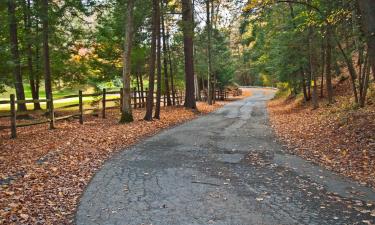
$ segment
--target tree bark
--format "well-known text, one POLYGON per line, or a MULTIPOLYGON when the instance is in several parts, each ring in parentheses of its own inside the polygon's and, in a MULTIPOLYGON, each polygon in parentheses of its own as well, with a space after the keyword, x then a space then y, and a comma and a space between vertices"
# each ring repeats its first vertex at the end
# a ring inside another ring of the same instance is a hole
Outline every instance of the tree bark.
POLYGON ((131 103, 131 89, 130 85, 131 81, 131 55, 133 39, 133 14, 134 4, 133 0, 128 0, 127 3, 126 17, 125 36, 124 49, 123 72, 123 84, 122 113, 120 123, 126 123, 131 122, 135 119, 133 119, 131 103))
MULTIPOLYGON (((29 80, 30 88, 33 100, 39 100, 38 87, 39 84, 37 84, 36 77, 33 66, 33 59, 31 37, 31 28, 32 24, 31 15, 31 4, 30 0, 27 0, 23 3, 25 4, 24 11, 25 16, 24 17, 25 28, 26 44, 27 61, 29 73, 29 80)), ((41 108, 40 103, 38 102, 34 102, 34 110, 40 110, 41 108)))
POLYGON ((172 104, 170 94, 169 82, 168 73, 168 57, 166 40, 165 27, 165 22, 164 13, 165 15, 164 6, 164 0, 162 0, 161 5, 162 6, 161 11, 161 19, 162 29, 163 47, 163 63, 164 75, 165 91, 167 102, 167 106, 171 106, 172 104))
POLYGON ((331 28, 329 24, 327 28, 326 41, 326 80, 327 92, 328 96, 328 100, 329 104, 332 104, 334 100, 333 99, 333 90, 331 76, 331 53, 332 49, 331 40, 331 28))
POLYGON ((172 99, 172 103, 174 107, 176 104, 175 86, 174 85, 173 67, 172 62, 172 54, 170 45, 169 40, 169 31, 167 28, 166 41, 167 48, 169 67, 169 72, 171 84, 172 99))
POLYGON ((324 87, 324 80, 325 66, 326 62, 325 61, 326 59, 325 54, 326 50, 324 42, 324 38, 322 41, 321 56, 321 79, 320 96, 321 98, 324 97, 324 91, 323 93, 324 87))
POLYGON ((141 97, 142 107, 145 107, 145 103, 144 96, 145 98, 144 93, 143 80, 143 76, 140 72, 139 76, 140 86, 141 95, 140 95, 141 97))
POLYGON ((170 75, 171 85, 172 99, 172 103, 174 107, 176 104, 176 91, 174 82, 173 65, 171 54, 172 54, 171 51, 170 47, 168 47, 169 49, 168 55, 169 61, 168 59, 169 63, 170 75))
MULTIPOLYGON (((366 98, 368 86, 370 69, 369 54, 368 50, 367 52, 364 61, 363 67, 361 71, 359 73, 359 105, 360 107, 364 107, 366 103, 366 98)), ((363 66, 361 65, 360 65, 361 67, 363 66)))
POLYGON ((136 73, 136 82, 137 88, 136 86, 137 90, 137 96, 139 100, 139 104, 138 105, 140 109, 142 106, 141 93, 140 84, 140 80, 139 76, 140 78, 140 74, 137 70, 136 73))
POLYGON ((213 88, 212 69, 212 65, 211 46, 212 28, 210 12, 210 0, 206 0, 206 22, 208 37, 207 47, 208 59, 208 71, 207 78, 208 82, 207 87, 207 101, 209 105, 212 105, 213 101, 213 88))
POLYGON ((184 45, 185 67, 185 100, 184 107, 189 108, 196 109, 196 103, 194 95, 194 75, 193 42, 193 37, 194 33, 192 15, 192 4, 191 0, 182 0, 182 13, 183 27, 184 45))
MULTIPOLYGON (((10 45, 12 55, 13 67, 14 86, 16 92, 17 100, 25 100, 25 98, 23 82, 21 71, 19 51, 18 41, 17 26, 16 11, 16 7, 15 0, 8 0, 8 9, 9 23, 10 45)), ((25 103, 19 104, 18 102, 17 106, 17 110, 20 111, 25 111, 27 110, 26 105, 25 103)))
MULTIPOLYGON (((315 66, 315 56, 313 46, 313 29, 311 26, 309 29, 309 56, 310 74, 310 79, 309 77, 310 82, 308 83, 310 83, 309 88, 311 85, 311 80, 313 80, 313 92, 312 96, 313 104, 313 109, 317 109, 318 108, 317 93, 316 73, 315 66)), ((309 89, 310 91, 310 88, 309 89)))
POLYGON ((370 64, 372 69, 374 81, 375 79, 375 1, 373 0, 357 0, 361 14, 362 25, 362 29, 366 37, 368 47, 370 64))
POLYGON ((303 70, 301 73, 302 78, 301 85, 302 83, 302 87, 304 98, 304 102, 305 102, 309 101, 307 92, 306 83, 306 78, 305 73, 303 70))
POLYGON ((42 18, 42 22, 43 44, 43 58, 44 70, 45 88, 46 98, 51 100, 50 101, 46 103, 48 108, 53 108, 53 103, 52 86, 51 71, 50 66, 49 45, 49 33, 48 6, 48 0, 42 0, 41 3, 41 7, 42 12, 41 14, 42 18))
POLYGON ((157 31, 157 24, 158 20, 156 11, 158 7, 158 0, 154 0, 152 1, 153 5, 152 26, 151 48, 150 57, 150 61, 149 66, 150 64, 149 77, 149 88, 146 103, 146 113, 144 119, 148 121, 152 120, 153 105, 154 93, 154 89, 155 69, 156 49, 157 31))
POLYGON ((156 13, 157 21, 156 28, 157 34, 156 32, 157 40, 157 85, 156 98, 156 102, 154 118, 156 119, 160 119, 160 115, 161 95, 161 87, 162 83, 161 74, 161 48, 160 21, 160 4, 159 0, 158 0, 157 4, 156 13))

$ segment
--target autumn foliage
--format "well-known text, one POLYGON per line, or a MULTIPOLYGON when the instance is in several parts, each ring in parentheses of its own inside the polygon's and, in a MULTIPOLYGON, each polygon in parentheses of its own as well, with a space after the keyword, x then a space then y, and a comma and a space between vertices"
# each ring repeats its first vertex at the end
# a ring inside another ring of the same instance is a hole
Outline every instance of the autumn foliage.
POLYGON ((368 185, 375 188, 375 107, 371 97, 368 101, 368 107, 358 109, 350 101, 350 84, 348 79, 337 83, 335 87, 336 101, 333 105, 328 106, 325 99, 321 99, 320 107, 314 111, 309 104, 304 104, 301 98, 281 98, 271 101, 268 106, 270 113, 271 122, 281 140, 288 148, 291 152, 336 172, 352 178, 363 184, 368 185))
POLYGON ((92 116, 85 119, 85 125, 80 125, 77 120, 61 122, 57 123, 57 129, 49 130, 47 125, 41 125, 19 129, 19 138, 10 140, 8 131, 0 133, 0 224, 73 224, 74 212, 82 192, 95 172, 100 168, 104 161, 116 152, 132 145, 144 138, 159 132, 165 128, 175 125, 213 111, 226 103, 217 101, 215 105, 210 106, 205 103, 197 103, 199 113, 180 107, 162 107, 161 120, 143 121, 144 110, 138 109, 134 111, 134 122, 127 124, 118 124, 120 113, 118 109, 109 111, 107 115, 107 120, 92 116))

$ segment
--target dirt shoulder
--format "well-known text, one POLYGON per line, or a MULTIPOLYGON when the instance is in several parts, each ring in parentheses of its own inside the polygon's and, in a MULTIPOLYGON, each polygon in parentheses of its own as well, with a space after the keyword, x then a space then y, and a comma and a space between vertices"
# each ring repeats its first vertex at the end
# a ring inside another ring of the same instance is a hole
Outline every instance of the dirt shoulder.
POLYGON ((314 111, 309 103, 303 103, 301 98, 288 99, 282 98, 269 102, 268 107, 271 123, 279 138, 285 145, 289 151, 302 157, 343 175, 352 178, 361 183, 375 188, 375 105, 370 102, 366 108, 362 109, 357 109, 350 104, 350 89, 348 81, 336 86, 336 94, 335 98, 336 102, 329 107, 324 99, 320 99, 320 107, 314 111))

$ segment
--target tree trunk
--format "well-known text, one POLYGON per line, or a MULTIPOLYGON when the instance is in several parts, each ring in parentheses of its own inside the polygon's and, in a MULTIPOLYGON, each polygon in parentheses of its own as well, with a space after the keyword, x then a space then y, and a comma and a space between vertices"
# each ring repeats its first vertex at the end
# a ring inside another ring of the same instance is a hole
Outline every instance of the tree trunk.
MULTIPOLYGON (((40 45, 39 41, 36 41, 35 46, 35 69, 34 73, 35 77, 35 88, 36 98, 39 99, 40 81, 41 73, 41 69, 40 50, 40 45)), ((35 37, 39 38, 39 20, 37 16, 35 19, 36 23, 35 24, 35 37)), ((38 7, 38 0, 35 0, 34 5, 35 3, 35 7, 38 7)))
MULTIPOLYGON (((315 66, 315 56, 313 46, 313 37, 314 39, 313 33, 313 29, 311 26, 309 29, 309 60, 310 72, 310 76, 309 81, 310 79, 309 85, 310 83, 309 88, 310 91, 311 81, 312 79, 313 81, 313 92, 312 96, 313 104, 313 109, 317 109, 318 108, 317 93, 316 73, 315 66)), ((310 99, 310 96, 309 97, 310 99)))
POLYGON ((141 94, 140 83, 140 74, 137 70, 136 75, 136 80, 137 96, 136 96, 139 100, 138 105, 140 109, 142 106, 141 94))
POLYGON ((153 0, 152 3, 153 3, 152 24, 152 28, 151 47, 149 69, 149 88, 146 103, 146 113, 144 119, 148 121, 152 120, 153 105, 154 93, 154 89, 155 69, 156 49, 157 33, 158 22, 157 13, 156 11, 158 7, 158 0, 153 0))
POLYGON ((140 95, 141 97, 142 107, 145 107, 144 92, 143 81, 143 77, 141 73, 139 75, 140 87, 141 95, 140 95))
POLYGON ((169 67, 169 72, 171 84, 172 99, 172 103, 174 107, 176 104, 175 86, 174 85, 173 67, 172 62, 172 54, 170 45, 169 40, 169 30, 167 29, 166 39, 167 47, 169 67))
POLYGON ((213 101, 213 88, 212 69, 212 65, 211 46, 212 26, 211 22, 210 9, 210 0, 206 0, 206 22, 208 37, 207 47, 208 59, 208 71, 207 78, 208 82, 207 87, 207 101, 209 105, 212 105, 213 101))
POLYGON ((302 78, 302 82, 301 80, 302 87, 304 98, 304 102, 307 102, 309 100, 308 97, 306 85, 306 80, 304 71, 303 70, 301 74, 302 78))
MULTIPOLYGON (((30 0, 26 0, 24 10, 25 15, 24 20, 25 26, 26 46, 27 57, 27 61, 29 73, 29 80, 30 88, 33 100, 39 100, 38 89, 38 85, 36 82, 36 78, 33 67, 32 47, 31 38, 31 28, 32 24, 31 17, 31 4, 30 0)), ((34 102, 34 110, 40 110, 41 108, 40 103, 38 102, 34 102)))
POLYGON ((184 45, 185 67, 185 101, 184 106, 188 108, 196 109, 196 103, 194 95, 194 74, 193 43, 193 39, 194 31, 193 26, 194 26, 192 18, 192 4, 191 0, 182 0, 182 15, 183 27, 184 45))
MULTIPOLYGON (((174 82, 173 67, 172 63, 171 52, 169 52, 169 67, 170 71, 169 75, 170 74, 171 85, 172 99, 172 103, 174 107, 176 104, 176 91, 174 82)), ((169 49, 170 51, 170 48, 169 49)))
POLYGON ((321 55, 321 79, 320 96, 321 98, 324 97, 324 91, 323 93, 324 87, 324 79, 325 65, 326 61, 325 63, 326 58, 325 55, 326 48, 325 50, 324 38, 322 42, 321 55))
POLYGON ((157 28, 156 26, 157 32, 156 34, 157 38, 157 82, 156 101, 155 111, 154 118, 156 119, 160 119, 160 115, 161 95, 161 88, 162 84, 161 73, 161 48, 160 21, 160 4, 159 0, 158 0, 157 5, 156 11, 157 23, 157 28))
POLYGON ((126 18, 126 22, 125 33, 126 31, 124 46, 123 72, 123 84, 122 113, 120 123, 126 123, 131 122, 135 119, 133 119, 131 103, 131 89, 130 85, 131 81, 131 55, 133 39, 133 14, 134 4, 133 0, 128 0, 127 3, 126 18))
POLYGON ((356 84, 357 74, 352 61, 345 52, 339 41, 338 42, 336 38, 336 43, 339 48, 339 49, 343 56, 346 64, 347 65, 351 80, 352 87, 353 93, 355 99, 355 103, 357 103, 358 105, 359 102, 357 90, 356 84))
MULTIPOLYGON (((10 46, 12 55, 13 67, 14 85, 16 93, 17 99, 18 100, 25 100, 25 96, 21 71, 20 60, 18 42, 17 25, 15 0, 8 0, 8 6, 9 22, 10 46)), ((25 111, 27 110, 26 105, 25 103, 19 104, 18 102, 17 106, 17 110, 20 111, 25 111)))
POLYGON ((362 30, 363 30, 366 37, 368 47, 370 64, 372 69, 374 79, 375 81, 375 12, 375 1, 373 0, 357 0, 361 14, 362 26, 362 30))
POLYGON ((41 16, 42 16, 42 20, 43 46, 43 58, 44 70, 45 88, 46 98, 52 100, 48 102, 47 103, 47 108, 53 108, 53 101, 52 88, 51 71, 50 66, 49 45, 49 30, 48 25, 49 27, 48 14, 48 0, 42 0, 41 3, 42 3, 41 7, 42 11, 41 16))
POLYGON ((172 104, 170 94, 169 82, 168 73, 168 65, 167 46, 166 41, 164 15, 165 14, 164 9, 164 0, 162 0, 161 4, 162 8, 161 17, 162 30, 163 46, 163 60, 164 78, 165 88, 165 92, 167 99, 167 106, 171 106, 172 104))
POLYGON ((329 24, 327 28, 326 41, 326 80, 327 92, 328 96, 328 100, 329 104, 332 104, 333 102, 333 90, 331 76, 331 52, 332 48, 331 43, 331 28, 329 24))
MULTIPOLYGON (((370 71, 369 52, 367 52, 362 70, 359 74, 360 75, 359 80, 359 92, 360 90, 359 99, 359 105, 360 107, 364 107, 366 103, 366 98, 368 86, 369 78, 370 71)), ((360 66, 362 66, 361 64, 360 66)))

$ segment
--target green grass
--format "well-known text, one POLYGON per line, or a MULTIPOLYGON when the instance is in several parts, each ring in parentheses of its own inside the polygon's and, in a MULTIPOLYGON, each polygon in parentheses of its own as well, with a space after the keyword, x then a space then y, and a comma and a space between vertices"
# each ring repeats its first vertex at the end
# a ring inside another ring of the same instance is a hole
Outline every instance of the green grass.
MULTIPOLYGON (((64 88, 60 90, 53 91, 53 96, 56 98, 61 97, 67 95, 78 94, 78 90, 74 90, 70 88, 64 88)), ((15 94, 15 90, 14 88, 10 88, 8 87, 5 92, 1 93, 0 94, 0 99, 3 100, 9 100, 10 96, 10 94, 15 94)), ((32 96, 30 86, 29 84, 24 84, 24 89, 25 97, 28 99, 32 99, 32 96)), ((43 86, 41 86, 40 89, 39 94, 41 99, 45 98, 45 91, 43 86)))
MULTIPOLYGON (((66 110, 70 111, 78 110, 78 107, 74 107, 63 109, 59 109, 59 107, 68 106, 66 105, 78 104, 80 99, 76 98, 72 98, 68 99, 54 100, 54 107, 56 111, 62 110, 66 110)), ((95 97, 85 97, 83 98, 84 108, 92 108, 91 103, 98 99, 95 97)), ((8 104, 1 104, 0 107, 0 115, 9 114, 10 109, 10 105, 8 104)), ((114 99, 119 98, 119 95, 115 95, 111 94, 106 96, 106 99, 114 99)), ((33 103, 29 103, 28 102, 27 107, 28 111, 33 109, 33 103)), ((113 106, 116 103, 112 102, 108 102, 106 103, 107 107, 113 106)), ((41 105, 42 109, 46 109, 46 103, 42 102, 41 105)), ((98 103, 101 105, 101 102, 98 103)))
MULTIPOLYGON (((76 88, 61 88, 63 89, 53 91, 53 95, 54 99, 57 99, 64 96, 70 95, 74 95, 78 94, 78 90, 81 88, 84 90, 86 89, 85 93, 89 94, 94 92, 94 88, 86 88, 78 87, 76 88)), ((78 98, 69 98, 71 99, 58 100, 54 100, 54 106, 57 111, 59 107, 74 104, 78 104, 79 101, 78 98)), ((0 93, 0 100, 10 100, 10 94, 15 94, 15 88, 7 87, 5 92, 0 93)), ((10 104, 0 104, 0 115, 9 114, 10 108, 10 104)), ((26 99, 32 99, 32 96, 30 86, 28 83, 24 83, 24 91, 26 99)), ((89 105, 98 97, 84 97, 83 99, 85 108, 89 107, 93 108, 89 105)), ((39 93, 41 99, 45 99, 45 92, 44 87, 45 86, 41 85, 39 93)), ((28 110, 33 110, 33 103, 26 104, 28 110)), ((119 98, 119 96, 111 95, 107 95, 107 99, 119 98)), ((71 107, 73 108, 61 109, 59 110, 78 110, 78 106, 77 108, 71 107)), ((148 87, 148 81, 144 79, 144 88, 148 87)), ((114 102, 107 102, 107 106, 114 106, 114 102)), ((46 107, 46 103, 41 103, 41 106, 44 110, 46 107)), ((132 88, 135 87, 135 83, 132 82, 132 88)))

